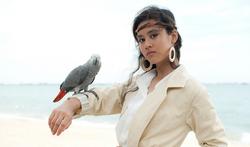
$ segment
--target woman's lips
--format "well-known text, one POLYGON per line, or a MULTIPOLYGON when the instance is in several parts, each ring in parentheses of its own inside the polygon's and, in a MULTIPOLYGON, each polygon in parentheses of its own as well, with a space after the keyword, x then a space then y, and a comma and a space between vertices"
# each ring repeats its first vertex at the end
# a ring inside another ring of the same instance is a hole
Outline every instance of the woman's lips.
POLYGON ((154 54, 155 53, 157 52, 154 51, 150 51, 146 53, 146 56, 150 56, 154 54))

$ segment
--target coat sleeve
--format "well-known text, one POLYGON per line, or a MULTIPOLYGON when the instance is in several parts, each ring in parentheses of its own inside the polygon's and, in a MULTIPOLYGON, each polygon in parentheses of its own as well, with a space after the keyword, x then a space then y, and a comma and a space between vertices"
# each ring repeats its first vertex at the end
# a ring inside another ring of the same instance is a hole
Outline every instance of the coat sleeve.
POLYGON ((202 147, 227 147, 227 141, 224 129, 221 122, 218 117, 216 113, 215 109, 208 94, 208 93, 204 87, 201 87, 199 91, 193 98, 191 109, 191 110, 187 118, 187 123, 194 132, 195 132, 197 140, 202 147))
POLYGON ((83 115, 104 115, 120 113, 122 108, 122 104, 121 103, 123 86, 125 86, 122 84, 114 84, 113 86, 104 88, 94 88, 86 92, 74 95, 71 97, 69 98, 76 98, 80 100, 81 104, 81 109, 78 110, 75 115, 75 118, 79 117, 83 115))

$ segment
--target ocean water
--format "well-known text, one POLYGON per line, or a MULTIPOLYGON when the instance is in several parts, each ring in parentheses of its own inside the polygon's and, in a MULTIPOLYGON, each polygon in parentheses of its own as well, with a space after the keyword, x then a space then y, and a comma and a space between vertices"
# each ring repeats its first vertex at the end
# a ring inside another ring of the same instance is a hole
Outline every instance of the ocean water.
MULTIPOLYGON (((244 142, 250 142, 250 84, 205 84, 211 96, 217 112, 226 130, 226 132, 229 138, 232 139, 244 142)), ((23 84, 19 85, 0 85, 0 115, 16 116, 21 117, 28 117, 42 119, 47 119, 54 108, 61 104, 61 102, 57 103, 52 102, 54 98, 59 90, 59 85, 47 84, 39 84, 35 85, 29 84, 23 84)), ((81 120, 98 123, 107 123, 114 124, 118 121, 119 115, 112 115, 110 116, 85 116, 79 119, 81 120)), ((108 86, 110 85, 95 85, 97 87, 108 86)), ((68 94, 69 97, 72 93, 68 94)))
MULTIPOLYGON (((9 85, 2 85, 4 84, 0 85, 0 115, 11 116, 24 117, 28 117, 40 119, 48 119, 49 116, 53 109, 60 105, 63 101, 63 100, 60 101, 56 103, 53 103, 53 100, 58 93, 59 91, 59 85, 55 84, 31 84, 9 85)), ((110 115, 108 116, 99 116, 97 117, 93 116, 89 116, 81 117, 80 120, 84 120, 98 123, 98 122, 115 124, 118 120, 118 115, 110 115)), ((73 94, 74 93, 69 93, 63 98, 65 99, 73 94)), ((94 85, 97 87, 102 87, 107 85, 100 84, 102 85, 94 85)))

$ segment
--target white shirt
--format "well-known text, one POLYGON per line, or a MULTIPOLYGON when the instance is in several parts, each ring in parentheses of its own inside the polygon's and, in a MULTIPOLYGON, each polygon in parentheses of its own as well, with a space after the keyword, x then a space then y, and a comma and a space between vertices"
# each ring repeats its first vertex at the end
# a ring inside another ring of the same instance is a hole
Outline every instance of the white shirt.
POLYGON ((148 90, 148 88, 152 80, 155 76, 156 74, 155 70, 152 70, 144 74, 136 80, 137 85, 138 87, 138 91, 136 91, 135 97, 132 98, 128 100, 127 108, 121 116, 119 121, 116 127, 116 133, 118 141, 120 146, 125 147, 127 147, 127 141, 129 130, 130 123, 134 115, 137 110, 141 105, 144 101, 147 96, 148 90))

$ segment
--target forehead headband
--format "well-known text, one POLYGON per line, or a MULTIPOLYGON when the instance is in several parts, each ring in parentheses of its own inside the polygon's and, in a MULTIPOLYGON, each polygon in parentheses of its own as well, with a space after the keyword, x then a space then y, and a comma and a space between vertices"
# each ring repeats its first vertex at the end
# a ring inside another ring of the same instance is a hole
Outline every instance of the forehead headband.
POLYGON ((147 23, 143 25, 138 27, 135 32, 136 34, 141 30, 147 27, 151 27, 156 25, 160 26, 164 27, 163 26, 172 28, 177 30, 177 28, 174 24, 172 25, 166 23, 158 22, 150 22, 152 21, 148 22, 147 23))
POLYGON ((147 27, 151 27, 158 24, 157 22, 147 22, 147 23, 143 25, 138 27, 135 32, 137 33, 141 30, 147 27))

